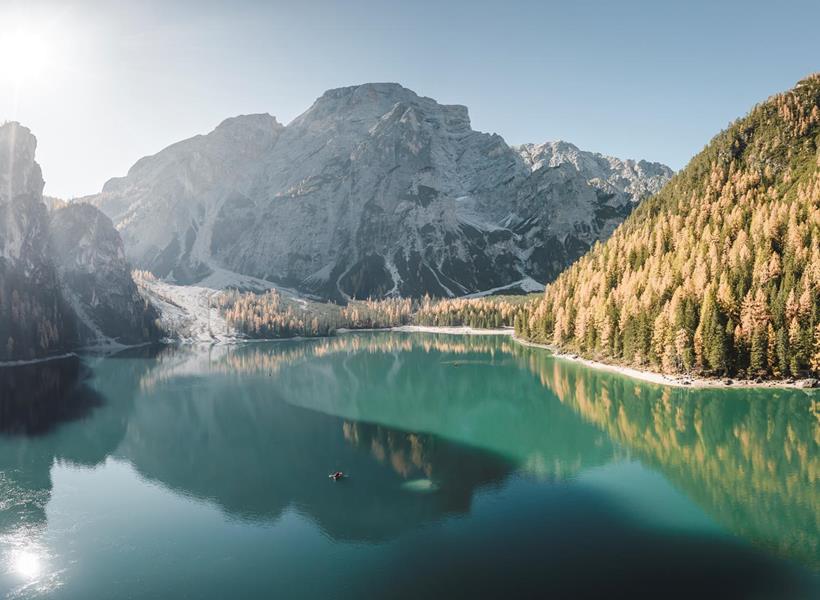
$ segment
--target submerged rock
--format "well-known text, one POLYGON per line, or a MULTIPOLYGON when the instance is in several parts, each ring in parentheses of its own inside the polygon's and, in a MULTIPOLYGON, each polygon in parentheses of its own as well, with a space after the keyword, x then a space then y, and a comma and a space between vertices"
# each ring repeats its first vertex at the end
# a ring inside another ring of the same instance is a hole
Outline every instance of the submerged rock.
POLYGON ((434 492, 439 488, 432 480, 424 478, 426 479, 421 479, 411 480, 401 485, 402 489, 408 491, 416 493, 429 493, 434 492))

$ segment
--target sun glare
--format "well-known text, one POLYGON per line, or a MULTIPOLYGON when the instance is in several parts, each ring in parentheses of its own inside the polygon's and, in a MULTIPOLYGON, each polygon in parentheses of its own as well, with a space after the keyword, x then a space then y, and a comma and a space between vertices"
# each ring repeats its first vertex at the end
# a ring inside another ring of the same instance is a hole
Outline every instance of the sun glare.
POLYGON ((33 552, 24 550, 18 550, 12 554, 11 564, 13 571, 19 575, 27 579, 34 579, 40 574, 41 568, 41 563, 37 554, 33 552))
POLYGON ((0 32, 0 78, 4 81, 19 84, 38 79, 43 75, 53 57, 48 40, 37 32, 20 29, 0 32))

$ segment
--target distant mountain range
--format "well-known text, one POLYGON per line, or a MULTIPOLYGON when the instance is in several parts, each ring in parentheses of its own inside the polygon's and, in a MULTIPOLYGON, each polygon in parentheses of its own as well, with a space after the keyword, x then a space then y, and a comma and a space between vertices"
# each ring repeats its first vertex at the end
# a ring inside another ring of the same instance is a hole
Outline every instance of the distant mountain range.
POLYGON ((606 238, 642 198, 659 191, 673 172, 659 163, 620 160, 586 152, 564 142, 509 147, 500 136, 473 131, 466 107, 440 104, 393 83, 374 83, 327 91, 300 117, 284 127, 268 114, 240 116, 226 120, 210 133, 184 140, 136 163, 125 177, 109 180, 100 194, 85 199, 110 217, 124 240, 126 255, 134 266, 176 283, 197 283, 225 270, 262 279, 325 299, 432 295, 446 298, 491 290, 528 291, 539 289, 599 240, 606 238))

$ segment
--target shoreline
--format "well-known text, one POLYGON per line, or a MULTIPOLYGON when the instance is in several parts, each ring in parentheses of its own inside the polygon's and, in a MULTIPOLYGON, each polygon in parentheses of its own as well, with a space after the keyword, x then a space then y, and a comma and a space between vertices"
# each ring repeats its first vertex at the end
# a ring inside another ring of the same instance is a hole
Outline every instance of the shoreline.
MULTIPOLYGON (((412 333, 438 333, 454 335, 504 335, 515 339, 513 328, 502 328, 486 329, 474 328, 466 326, 440 326, 405 325, 396 327, 388 328, 381 330, 384 331, 405 332, 412 333)), ((347 330, 350 331, 363 331, 361 330, 347 330)), ((371 331, 379 331, 377 330, 368 330, 371 331)))
POLYGON ((73 356, 78 356, 77 352, 67 352, 67 353, 25 360, 7 361, 0 361, 0 368, 22 366, 69 358, 73 356))
POLYGON ((554 358, 581 364, 589 368, 607 371, 649 383, 674 387, 702 389, 707 388, 730 389, 735 388, 752 389, 757 388, 764 389, 771 388, 800 389, 804 390, 817 388, 806 388, 799 385, 800 380, 790 383, 783 380, 767 380, 756 384, 753 380, 745 380, 732 378, 713 378, 678 375, 666 375, 661 373, 587 359, 571 353, 565 353, 550 345, 533 342, 516 337, 512 328, 494 329, 477 329, 463 326, 453 327, 418 326, 402 326, 389 329, 395 331, 427 333, 439 333, 455 335, 507 335, 520 345, 547 350, 554 358), (728 385, 724 382, 729 379, 733 382, 728 385))
MULTIPOLYGON (((768 389, 775 388, 808 390, 820 388, 803 387, 800 379, 790 382, 783 380, 765 380, 760 383, 749 380, 731 378, 714 378, 679 375, 666 375, 661 373, 587 359, 576 354, 563 352, 552 345, 528 341, 517 337, 512 327, 485 329, 463 326, 438 326, 405 325, 395 327, 362 329, 351 329, 341 328, 335 331, 338 335, 373 332, 424 333, 452 335, 470 335, 507 336, 520 345, 546 350, 554 358, 580 364, 589 368, 610 372, 648 383, 673 387, 701 389, 707 388, 730 389, 734 388, 749 389, 768 389), (724 382, 729 379, 733 382, 728 385, 724 382)), ((219 339, 208 342, 196 339, 176 340, 164 340, 158 343, 172 345, 237 345, 248 343, 316 340, 331 336, 320 336, 312 337, 299 336, 291 338, 259 339, 246 338, 219 339)), ((0 362, 0 368, 20 366, 79 356, 78 352, 69 352, 64 354, 28 360, 0 362)), ((139 344, 132 346, 122 346, 112 352, 149 344, 139 344)))

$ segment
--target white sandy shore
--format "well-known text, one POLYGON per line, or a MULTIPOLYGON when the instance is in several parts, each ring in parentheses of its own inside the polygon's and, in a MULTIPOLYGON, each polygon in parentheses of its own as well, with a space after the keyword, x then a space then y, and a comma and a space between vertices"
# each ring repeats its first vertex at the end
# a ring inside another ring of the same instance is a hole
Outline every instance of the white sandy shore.
POLYGON ((531 342, 515 337, 513 328, 491 329, 479 329, 467 327, 404 326, 391 329, 395 331, 437 333, 460 335, 506 335, 522 345, 544 349, 548 351, 556 358, 576 362, 588 367, 615 373, 650 383, 679 387, 702 388, 800 388, 798 379, 794 384, 783 380, 768 380, 761 383, 756 383, 752 380, 742 380, 732 379, 732 385, 726 385, 727 378, 710 378, 686 376, 670 376, 655 372, 601 362, 583 358, 573 354, 563 353, 553 346, 531 342))
POLYGON ((458 335, 504 335, 514 337, 514 330, 510 328, 484 329, 475 328, 463 326, 451 327, 420 326, 412 325, 406 325, 404 326, 390 328, 389 331, 406 332, 429 333, 438 333, 458 335))

